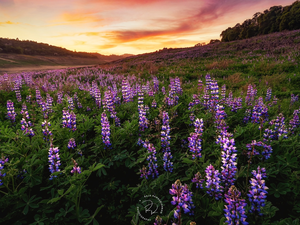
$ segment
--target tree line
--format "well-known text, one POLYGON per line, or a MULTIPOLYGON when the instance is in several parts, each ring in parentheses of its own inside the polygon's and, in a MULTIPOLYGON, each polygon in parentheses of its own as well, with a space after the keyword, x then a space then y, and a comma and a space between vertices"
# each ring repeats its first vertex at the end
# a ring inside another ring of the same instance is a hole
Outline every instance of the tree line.
POLYGON ((293 30, 300 29, 300 1, 298 0, 292 4, 284 7, 280 6, 274 6, 266 10, 262 13, 258 12, 253 15, 252 19, 245 20, 242 24, 238 23, 233 27, 229 27, 220 34, 222 42, 226 42, 245 39, 250 37, 278 32, 286 30, 293 30))

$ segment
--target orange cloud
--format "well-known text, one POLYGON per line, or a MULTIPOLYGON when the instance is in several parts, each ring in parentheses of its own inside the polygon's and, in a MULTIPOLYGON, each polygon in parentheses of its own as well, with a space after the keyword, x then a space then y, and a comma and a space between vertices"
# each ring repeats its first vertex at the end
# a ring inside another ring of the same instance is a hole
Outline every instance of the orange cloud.
POLYGON ((101 49, 108 49, 113 48, 119 45, 113 44, 105 44, 103 45, 99 45, 98 44, 97 49, 103 50, 101 49))
POLYGON ((82 41, 76 40, 74 42, 75 45, 85 45, 86 43, 86 41, 82 41))
POLYGON ((0 25, 14 25, 21 24, 19 22, 15 22, 7 21, 5 22, 0 22, 0 25))
POLYGON ((97 13, 89 12, 63 12, 59 17, 59 18, 51 22, 56 22, 66 24, 74 24, 97 23, 100 25, 103 20, 104 22, 104 19, 100 17, 97 13))

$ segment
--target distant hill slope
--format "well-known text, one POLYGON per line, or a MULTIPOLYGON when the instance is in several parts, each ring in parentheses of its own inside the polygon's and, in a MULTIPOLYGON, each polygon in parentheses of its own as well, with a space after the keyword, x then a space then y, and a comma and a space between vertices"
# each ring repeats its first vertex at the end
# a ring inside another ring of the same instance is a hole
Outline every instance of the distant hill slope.
POLYGON ((107 56, 96 53, 78 52, 71 51, 64 48, 59 47, 51 45, 44 43, 38 43, 34 41, 28 41, 30 40, 23 41, 16 39, 0 38, 0 53, 9 53, 27 55, 53 56, 67 56, 84 58, 97 59, 104 62, 112 61, 120 59, 125 57, 130 56, 130 54, 118 55, 111 55, 107 56))
POLYGON ((218 59, 224 58, 237 57, 248 54, 250 56, 254 54, 257 55, 270 55, 279 56, 297 51, 300 52, 300 30, 296 30, 292 31, 287 31, 253 37, 248 39, 232 41, 233 42, 218 42, 201 46, 197 46, 188 48, 167 48, 154 52, 132 56, 109 63, 101 65, 101 67, 117 72, 125 72, 130 70, 125 68, 145 67, 151 74, 152 68, 159 67, 159 65, 164 65, 180 63, 182 59, 198 60, 211 58, 218 59))
POLYGON ((273 6, 269 9, 263 11, 265 12, 258 12, 253 15, 252 19, 245 20, 242 24, 238 23, 233 27, 229 27, 220 34, 222 42, 227 42, 236 40, 240 40, 260 35, 268 34, 281 31, 288 30, 293 30, 300 29, 300 1, 298 0, 292 4, 284 7, 280 6, 273 6))

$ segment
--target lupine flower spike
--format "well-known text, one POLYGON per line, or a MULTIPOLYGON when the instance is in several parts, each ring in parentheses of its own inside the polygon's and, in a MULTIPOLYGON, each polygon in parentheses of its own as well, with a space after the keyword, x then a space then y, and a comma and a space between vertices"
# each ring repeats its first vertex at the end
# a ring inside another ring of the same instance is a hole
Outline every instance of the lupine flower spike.
POLYGON ((226 223, 232 225, 241 224, 246 225, 249 223, 245 221, 247 217, 245 214, 245 209, 246 205, 245 200, 240 198, 241 196, 241 192, 239 192, 235 186, 231 186, 226 195, 225 193, 225 198, 224 200, 227 205, 225 205, 225 210, 224 208, 225 213, 226 223))
MULTIPOLYGON (((52 143, 52 140, 51 140, 49 152, 48 159, 49 159, 48 162, 50 163, 49 168, 51 174, 55 172, 56 172, 60 171, 59 166, 61 165, 60 161, 59 150, 57 146, 55 149, 52 143)), ((51 181, 54 177, 58 177, 56 176, 50 175, 50 179, 51 181)))
POLYGON ((176 210, 174 211, 174 215, 175 219, 178 219, 179 223, 180 225, 181 223, 181 209, 183 209, 184 213, 187 214, 192 215, 194 214, 193 210, 195 207, 192 200, 192 196, 193 196, 192 192, 190 192, 187 185, 182 185, 179 179, 173 184, 172 183, 172 187, 169 191, 170 194, 173 195, 171 203, 172 205, 176 206, 176 210))
POLYGON ((0 186, 3 185, 2 180, 1 178, 6 176, 6 173, 2 173, 2 171, 4 168, 4 164, 8 162, 9 158, 5 158, 3 154, 1 159, 0 157, 0 186))
POLYGON ((249 195, 248 193, 249 200, 251 203, 251 210, 249 210, 250 213, 254 213, 257 212, 260 216, 264 215, 261 213, 261 207, 265 206, 265 199, 267 196, 265 195, 269 192, 265 191, 269 188, 265 186, 265 180, 262 179, 265 178, 266 178, 266 169, 264 168, 260 168, 260 166, 258 166, 257 171, 253 170, 252 173, 252 174, 254 177, 255 178, 251 178, 251 183, 250 181, 251 186, 251 190, 249 190, 249 195))
POLYGON ((81 168, 79 167, 77 162, 72 158, 73 163, 74 165, 71 171, 72 174, 80 174, 81 172, 81 168))

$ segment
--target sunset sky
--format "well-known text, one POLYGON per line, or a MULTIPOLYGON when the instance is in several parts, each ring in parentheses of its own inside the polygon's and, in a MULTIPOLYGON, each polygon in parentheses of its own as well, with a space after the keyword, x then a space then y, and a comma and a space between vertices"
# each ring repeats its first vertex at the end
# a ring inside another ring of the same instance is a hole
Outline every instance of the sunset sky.
POLYGON ((207 42, 211 39, 219 39, 221 31, 225 29, 252 17, 254 13, 261 12, 275 5, 280 5, 284 6, 292 4, 296 0, 168 0, 44 0, 0 0, 0 37, 36 41, 58 46, 77 51, 96 52, 107 55, 128 53, 137 54, 156 51, 165 47, 169 48, 190 47, 198 43, 207 42))

